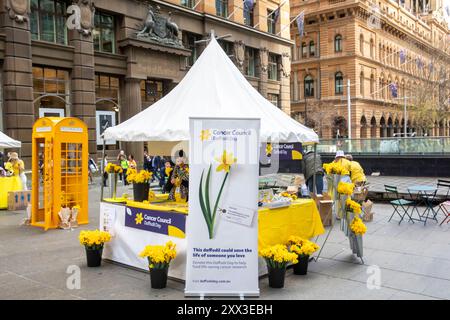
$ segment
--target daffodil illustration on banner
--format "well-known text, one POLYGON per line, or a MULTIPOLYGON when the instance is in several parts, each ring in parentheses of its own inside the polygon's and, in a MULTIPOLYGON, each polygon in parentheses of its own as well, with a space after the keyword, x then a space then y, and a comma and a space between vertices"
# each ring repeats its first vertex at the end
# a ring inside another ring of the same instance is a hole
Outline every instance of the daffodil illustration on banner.
MULTIPOLYGON (((205 183, 203 183, 204 173, 204 169, 200 179, 199 195, 199 199, 202 212, 208 229, 209 239, 212 239, 214 236, 214 228, 216 220, 216 215, 218 208, 219 202, 222 195, 225 184, 230 173, 231 167, 232 165, 236 164, 237 160, 232 153, 228 153, 225 149, 222 155, 214 159, 219 163, 215 171, 218 172, 224 171, 225 174, 213 207, 211 207, 210 198, 211 177, 211 173, 212 165, 210 165, 207 174, 205 183)), ((204 129, 202 132, 202 140, 203 138, 203 133, 204 129)))
POLYGON ((259 139, 260 119, 222 118, 190 118, 189 166, 190 170, 189 183, 190 187, 189 202, 189 214, 186 224, 187 249, 186 254, 186 280, 185 295, 190 296, 206 295, 215 296, 223 296, 241 294, 252 296, 259 296, 258 277, 258 213, 259 139))

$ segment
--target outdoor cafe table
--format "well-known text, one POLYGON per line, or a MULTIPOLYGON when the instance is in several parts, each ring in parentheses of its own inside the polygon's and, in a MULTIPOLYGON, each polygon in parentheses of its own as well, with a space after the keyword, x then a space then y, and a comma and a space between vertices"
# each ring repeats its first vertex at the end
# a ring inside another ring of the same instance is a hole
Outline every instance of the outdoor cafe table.
POLYGON ((411 218, 413 215, 415 209, 418 214, 419 219, 412 219, 420 222, 424 222, 425 226, 428 219, 428 213, 424 220, 422 219, 427 212, 431 210, 433 214, 432 220, 436 220, 437 222, 436 216, 436 212, 434 211, 432 202, 428 198, 433 196, 437 191, 437 187, 425 185, 414 185, 408 188, 408 190, 415 203, 411 213, 411 218), (417 209, 420 204, 424 204, 426 207, 425 211, 421 215, 417 209))

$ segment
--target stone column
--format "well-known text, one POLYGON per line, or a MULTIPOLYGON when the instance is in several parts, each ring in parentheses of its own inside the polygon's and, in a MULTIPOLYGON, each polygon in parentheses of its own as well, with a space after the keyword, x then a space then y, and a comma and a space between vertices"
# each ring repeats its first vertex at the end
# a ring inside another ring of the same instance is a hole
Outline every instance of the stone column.
POLYGON ((291 61, 289 53, 283 53, 281 63, 281 73, 280 78, 281 82, 280 89, 280 107, 283 111, 289 115, 291 110, 290 105, 290 87, 291 61))
MULTIPOLYGON (((140 83, 141 79, 131 78, 125 78, 124 96, 122 102, 121 114, 122 122, 128 119, 142 111, 141 91, 140 87, 140 83)), ((128 142, 123 144, 123 149, 127 155, 132 154, 137 162, 139 167, 142 167, 143 157, 143 150, 144 146, 143 142, 128 142)))
POLYGON ((259 66, 258 64, 259 74, 258 91, 259 91, 261 95, 267 98, 267 90, 268 74, 267 70, 268 66, 268 53, 269 53, 268 49, 264 47, 265 48, 260 48, 259 53, 259 66))
POLYGON ((3 68, 3 85, 6 134, 22 142, 22 147, 20 151, 21 156, 25 162, 26 167, 29 168, 31 163, 31 154, 32 128, 35 118, 33 103, 33 85, 32 72, 31 49, 31 36, 27 12, 28 6, 23 7, 18 3, 5 11, 2 4, 3 31, 5 35, 5 50, 3 68))
POLYGON ((73 116, 78 118, 85 122, 88 128, 89 152, 92 156, 97 153, 96 132, 95 76, 94 67, 94 53, 92 35, 86 35, 74 29, 70 43, 74 48, 74 61, 71 80, 72 102, 72 106, 71 111, 73 116))

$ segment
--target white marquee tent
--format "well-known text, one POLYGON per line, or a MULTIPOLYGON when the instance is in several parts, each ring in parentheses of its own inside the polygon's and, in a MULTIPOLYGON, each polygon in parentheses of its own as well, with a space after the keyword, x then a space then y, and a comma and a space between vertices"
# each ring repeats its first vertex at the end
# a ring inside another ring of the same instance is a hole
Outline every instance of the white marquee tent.
POLYGON ((267 100, 255 89, 249 83, 222 49, 214 37, 197 61, 183 79, 170 93, 154 104, 126 121, 114 127, 108 128, 104 133, 104 140, 135 141, 189 141, 189 117, 220 117, 261 118, 261 141, 284 142, 318 143, 319 139, 315 132, 294 120, 267 100))
POLYGON ((0 130, 0 148, 20 148, 21 146, 21 142, 13 139, 8 136, 2 132, 0 130))

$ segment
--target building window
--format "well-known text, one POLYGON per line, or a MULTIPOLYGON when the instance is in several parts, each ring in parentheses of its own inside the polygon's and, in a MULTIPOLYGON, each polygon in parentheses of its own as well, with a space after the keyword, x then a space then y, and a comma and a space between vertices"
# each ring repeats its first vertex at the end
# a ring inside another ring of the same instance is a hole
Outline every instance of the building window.
POLYGON ((65 112, 68 99, 70 95, 69 85, 70 81, 68 71, 59 69, 42 67, 33 66, 32 70, 33 74, 33 87, 36 111, 39 111, 39 108, 48 108, 62 110, 62 115, 66 116, 65 112))
MULTIPOLYGON (((370 83, 370 91, 371 95, 373 95, 375 91, 375 81, 373 73, 371 76, 370 83)), ((374 98, 373 96, 372 98, 374 98)))
POLYGON ((191 55, 188 57, 186 57, 186 66, 189 67, 193 66, 193 65, 196 61, 198 57, 198 50, 196 44, 194 43, 202 38, 198 35, 186 32, 183 32, 183 43, 184 47, 190 50, 191 50, 191 55))
POLYGON ((334 40, 335 52, 341 52, 342 50, 342 36, 338 34, 339 35, 336 35, 334 40))
POLYGON ((66 21, 65 14, 66 16, 66 5, 65 1, 59 0, 31 0, 30 28, 31 30, 32 39, 45 41, 62 44, 67 44, 67 35, 65 23, 66 21))
POLYGON ((145 108, 145 107, 150 105, 159 100, 164 96, 164 84, 162 81, 156 80, 152 80, 148 79, 150 80, 142 80, 140 85, 141 87, 141 97, 142 107, 145 108))
POLYGON ((276 32, 276 24, 275 15, 274 11, 268 10, 267 11, 267 27, 268 33, 275 34, 276 32))
POLYGON ((254 24, 254 7, 248 7, 245 3, 247 2, 244 2, 243 9, 244 19, 244 23, 249 26, 253 26, 254 24))
POLYGON ((248 76, 255 77, 256 73, 255 72, 255 68, 256 50, 252 48, 248 47, 246 47, 245 50, 245 60, 246 58, 245 65, 245 74, 248 76))
POLYGON ((302 58, 306 58, 307 56, 307 47, 305 42, 303 42, 301 47, 302 53, 302 58))
POLYGON ((216 0, 216 15, 221 17, 226 18, 228 17, 228 0, 216 0))
POLYGON ((375 57, 375 48, 374 41, 372 38, 370 41, 370 55, 373 60, 375 57))
POLYGON ((269 53, 268 70, 268 79, 273 80, 278 80, 278 60, 276 55, 274 54, 269 53))
POLYGON ((361 55, 364 55, 364 38, 362 34, 360 36, 360 51, 361 55))
POLYGON ((314 97, 314 81, 311 75, 307 75, 304 80, 304 85, 305 91, 304 93, 305 97, 314 97))
POLYGON ((335 93, 338 94, 343 94, 343 76, 342 72, 337 72, 335 75, 335 93))
POLYGON ((219 44, 225 52, 229 57, 233 55, 233 43, 231 43, 231 42, 219 39, 218 42, 219 44))
POLYGON ((360 74, 360 95, 363 96, 364 96, 364 82, 365 84, 364 78, 364 74, 362 71, 360 74))
POLYGON ((95 28, 93 32, 93 36, 94 50, 102 52, 111 53, 115 53, 115 28, 114 17, 110 15, 104 14, 100 12, 95 14, 95 28))
POLYGON ((181 5, 189 8, 193 8, 195 5, 195 0, 181 0, 181 5))
POLYGON ((315 56, 315 45, 314 41, 310 41, 309 46, 309 54, 311 57, 315 56))
POLYGON ((267 95, 267 99, 274 105, 277 107, 280 107, 279 102, 279 95, 275 94, 268 93, 267 95))
POLYGON ((96 106, 98 110, 111 111, 117 111, 117 105, 119 102, 119 78, 117 77, 101 74, 95 74, 95 86, 96 98, 98 102, 96 106))

